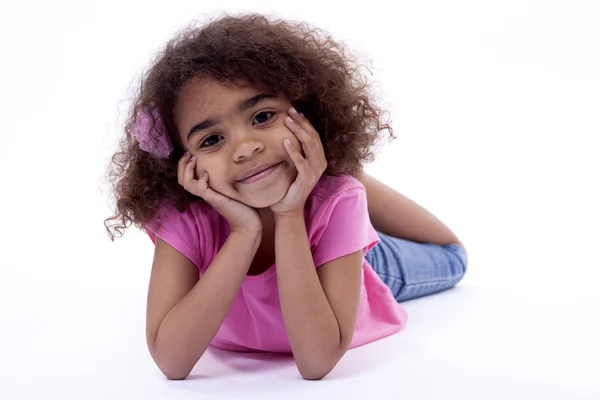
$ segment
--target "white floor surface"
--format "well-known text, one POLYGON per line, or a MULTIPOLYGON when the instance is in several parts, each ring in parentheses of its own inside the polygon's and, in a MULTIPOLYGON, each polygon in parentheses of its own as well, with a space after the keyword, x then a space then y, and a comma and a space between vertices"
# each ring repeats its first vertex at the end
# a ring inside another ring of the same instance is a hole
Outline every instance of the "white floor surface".
MULTIPOLYGON (((115 143, 127 87, 165 38, 198 13, 216 10, 198 2, 32 2, 0 6, 1 88, 0 222, 0 400, 41 399, 367 399, 600 399, 600 233, 600 51, 600 11, 595 1, 460 1, 399 2, 393 7, 376 0, 361 8, 334 2, 256 2, 252 9, 310 20, 374 59, 374 74, 390 106, 398 138, 367 171, 421 203, 451 227, 468 247, 470 263, 466 278, 453 290, 404 303, 410 317, 404 332, 348 352, 328 377, 316 383, 302 380, 289 356, 247 355, 211 350, 198 364, 188 380, 176 382, 165 380, 152 361, 145 346, 144 325, 146 292, 152 254, 151 241, 133 228, 112 244, 102 226, 111 211, 99 181, 115 143)), ((234 11, 250 8, 249 2, 224 1, 222 7, 234 11)))

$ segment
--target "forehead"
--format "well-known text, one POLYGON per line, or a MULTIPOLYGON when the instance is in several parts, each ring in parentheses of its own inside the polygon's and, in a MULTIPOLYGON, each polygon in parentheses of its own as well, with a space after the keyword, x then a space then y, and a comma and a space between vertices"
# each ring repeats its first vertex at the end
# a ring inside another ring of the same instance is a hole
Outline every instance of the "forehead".
POLYGON ((221 83, 209 78, 199 78, 190 81, 183 86, 178 96, 174 111, 175 118, 180 120, 185 118, 187 115, 192 114, 196 117, 203 116, 211 116, 229 111, 242 100, 262 92, 257 88, 244 83, 221 83))

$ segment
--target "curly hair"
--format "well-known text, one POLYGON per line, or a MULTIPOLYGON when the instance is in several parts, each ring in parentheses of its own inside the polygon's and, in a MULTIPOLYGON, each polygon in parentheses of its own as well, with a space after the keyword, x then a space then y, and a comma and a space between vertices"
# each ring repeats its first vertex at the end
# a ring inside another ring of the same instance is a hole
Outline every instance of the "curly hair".
POLYGON ((381 119, 385 111, 375 105, 370 83, 361 72, 362 67, 348 51, 346 45, 306 23, 270 19, 263 15, 249 14, 234 16, 227 14, 196 28, 195 21, 170 40, 153 61, 151 67, 141 76, 139 90, 132 104, 118 151, 112 156, 108 175, 116 202, 116 213, 103 222, 111 239, 122 236, 126 228, 132 224, 141 228, 156 217, 161 204, 166 200, 182 212, 191 202, 202 200, 184 189, 177 181, 177 163, 185 151, 179 137, 173 116, 173 110, 179 92, 185 83, 196 77, 209 77, 219 82, 245 82, 287 96, 295 108, 305 114, 321 137, 328 165, 325 174, 358 176, 362 173, 363 163, 372 161, 382 131, 386 130, 393 139, 392 127, 381 119), (168 159, 159 159, 140 148, 132 133, 136 115, 151 106, 156 109, 173 143, 174 149, 168 159))

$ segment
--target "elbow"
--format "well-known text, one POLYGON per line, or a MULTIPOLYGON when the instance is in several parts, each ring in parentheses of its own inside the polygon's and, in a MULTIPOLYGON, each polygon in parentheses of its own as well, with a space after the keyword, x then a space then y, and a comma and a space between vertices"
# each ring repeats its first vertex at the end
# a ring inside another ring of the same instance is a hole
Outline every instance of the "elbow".
POLYGON ((166 378, 174 381, 186 379, 189 375, 197 363, 204 354, 209 344, 190 350, 189 345, 182 344, 180 340, 179 343, 172 339, 169 341, 159 338, 152 341, 148 341, 148 346, 149 352, 156 365, 166 378))
POLYGON ((308 375, 302 375, 302 378, 305 380, 314 381, 321 380, 327 374, 323 375, 314 375, 310 374, 308 375))
POLYGON ((326 359, 321 358, 320 360, 315 359, 315 360, 311 362, 307 362, 297 363, 297 367, 300 374, 304 380, 311 380, 309 381, 321 380, 331 372, 341 358, 341 355, 337 355, 335 356, 329 357, 326 359))
POLYGON ((315 381, 323 379, 331 370, 333 368, 317 369, 310 369, 304 368, 300 369, 299 367, 300 376, 301 375, 304 380, 315 381))
POLYGON ((189 375, 192 370, 189 368, 183 368, 180 366, 176 366, 168 367, 164 365, 157 365, 166 378, 169 380, 177 381, 186 379, 189 375))
POLYGON ((333 350, 328 350, 324 349, 316 350, 310 357, 307 353, 302 357, 297 357, 295 356, 297 369, 304 380, 315 381, 321 380, 331 372, 347 351, 349 347, 351 339, 351 336, 350 336, 344 340, 333 350))
POLYGON ((192 369, 195 364, 188 360, 179 359, 171 355, 167 356, 155 351, 151 351, 151 355, 154 360, 156 365, 163 374, 168 380, 183 380, 187 378, 191 372, 192 369))
POLYGON ((168 380, 172 380, 177 381, 186 379, 189 375, 189 373, 180 373, 176 372, 174 373, 170 372, 168 373, 164 371, 163 372, 165 376, 168 380))

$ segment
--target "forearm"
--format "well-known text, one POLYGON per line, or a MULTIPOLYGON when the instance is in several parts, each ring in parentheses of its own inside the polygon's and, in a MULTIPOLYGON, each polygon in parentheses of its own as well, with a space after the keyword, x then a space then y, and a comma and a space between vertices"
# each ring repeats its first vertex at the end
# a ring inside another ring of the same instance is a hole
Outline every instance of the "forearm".
POLYGON ((341 334, 337 320, 320 283, 312 257, 303 216, 296 216, 276 217, 275 245, 278 288, 284 323, 293 354, 300 373, 306 379, 319 379, 330 371, 341 357, 341 334))
POLYGON ((260 234, 243 234, 231 233, 219 252, 202 277, 194 287, 165 317, 159 327, 156 339, 152 348, 152 356, 163 373, 171 379, 184 379, 189 373, 208 347, 222 323, 233 302, 243 280, 248 270, 260 242, 260 234))
POLYGON ((368 175, 364 174, 359 179, 366 189, 369 215, 373 226, 376 230, 391 236, 422 243, 432 243, 440 245, 454 243, 462 245, 454 233, 435 216, 417 203, 368 175))

